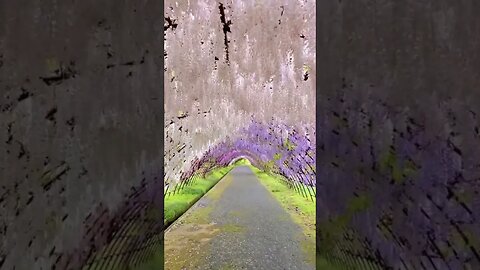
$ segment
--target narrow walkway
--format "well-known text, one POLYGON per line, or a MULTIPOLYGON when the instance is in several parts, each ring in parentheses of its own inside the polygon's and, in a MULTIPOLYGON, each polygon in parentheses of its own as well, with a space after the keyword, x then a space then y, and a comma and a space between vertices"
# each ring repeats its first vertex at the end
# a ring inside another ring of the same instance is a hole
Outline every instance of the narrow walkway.
POLYGON ((311 250, 301 228, 293 222, 290 216, 273 196, 259 181, 248 166, 235 168, 167 231, 165 235, 165 269, 170 270, 189 269, 210 269, 214 270, 243 269, 273 270, 314 269, 315 262, 310 260, 306 250, 311 250))

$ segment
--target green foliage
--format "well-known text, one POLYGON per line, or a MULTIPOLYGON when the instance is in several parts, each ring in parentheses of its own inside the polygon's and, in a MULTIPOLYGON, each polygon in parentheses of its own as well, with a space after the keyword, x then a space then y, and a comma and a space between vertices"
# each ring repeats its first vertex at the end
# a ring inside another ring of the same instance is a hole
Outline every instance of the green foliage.
POLYGON ((274 163, 275 161, 273 160, 271 160, 269 161, 264 164, 264 168, 266 172, 270 172, 274 169, 275 163, 274 163))
POLYGON ((383 154, 383 155, 380 159, 379 165, 381 171, 386 173, 390 169, 395 166, 396 166, 397 161, 396 160, 395 152, 392 150, 390 150, 383 154))
POLYGON ((291 151, 293 151, 295 149, 296 145, 291 142, 289 142, 291 141, 287 138, 283 144, 283 147, 288 150, 291 151))
POLYGON ((348 211, 352 213, 355 213, 363 211, 367 209, 372 204, 371 199, 368 195, 363 194, 359 196, 352 198, 349 203, 348 207, 348 211))
POLYGON ((475 198, 475 194, 473 190, 469 189, 465 190, 455 190, 454 193, 457 198, 458 201, 465 204, 469 204, 472 203, 474 198, 475 198))
POLYGON ((380 167, 380 171, 386 174, 390 174, 395 183, 399 184, 403 182, 405 178, 413 175, 417 170, 417 168, 414 163, 410 160, 404 161, 403 167, 399 160, 397 159, 395 151, 394 152, 391 148, 388 152, 384 153, 380 159, 379 165, 380 167))

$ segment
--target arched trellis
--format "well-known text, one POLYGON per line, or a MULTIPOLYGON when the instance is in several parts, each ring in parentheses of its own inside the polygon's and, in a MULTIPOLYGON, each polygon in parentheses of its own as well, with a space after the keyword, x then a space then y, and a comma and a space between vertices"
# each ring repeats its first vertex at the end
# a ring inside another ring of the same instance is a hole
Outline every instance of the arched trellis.
POLYGON ((234 164, 239 161, 243 159, 247 160, 251 163, 250 158, 247 156, 239 156, 235 158, 230 161, 229 166, 234 164))
MULTIPOLYGON (((174 189, 173 193, 177 192, 204 176, 208 172, 216 168, 228 166, 232 161, 242 156, 248 157, 252 165, 264 171, 279 176, 292 188, 304 196, 312 200, 315 200, 315 149, 314 128, 307 126, 292 127, 279 123, 263 123, 254 121, 247 127, 242 130, 236 138, 229 138, 207 150, 202 157, 193 161, 188 171, 182 173, 180 179, 174 189), (303 133, 298 132, 302 129, 303 133)), ((166 186, 165 194, 170 187, 166 186)))

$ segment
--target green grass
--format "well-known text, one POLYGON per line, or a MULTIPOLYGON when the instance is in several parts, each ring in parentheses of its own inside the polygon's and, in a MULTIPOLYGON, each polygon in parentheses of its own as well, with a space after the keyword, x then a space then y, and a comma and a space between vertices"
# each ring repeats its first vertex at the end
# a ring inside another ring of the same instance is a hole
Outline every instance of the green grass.
POLYGON ((252 166, 249 166, 252 170, 257 176, 262 184, 269 190, 270 190, 276 199, 287 209, 293 210, 300 215, 308 217, 314 221, 315 219, 316 207, 315 202, 312 202, 311 200, 304 197, 296 191, 288 187, 283 181, 280 176, 270 175, 252 166))
MULTIPOLYGON (((249 161, 245 159, 241 159, 230 166, 212 171, 205 179, 199 179, 193 184, 185 188, 179 193, 165 197, 164 219, 167 226, 173 222, 184 213, 197 201, 203 196, 229 172, 233 168, 239 166, 249 166, 261 182, 281 204, 287 211, 295 222, 301 226, 305 235, 315 239, 315 203, 304 197, 296 191, 290 188, 282 181, 280 176, 271 175, 264 172, 251 165, 249 161)), ((162 254, 157 253, 153 258, 136 270, 146 270, 163 269, 164 260, 162 254)), ((315 253, 317 265, 315 269, 336 270, 343 270, 343 268, 331 264, 324 258, 315 253)), ((227 225, 224 230, 234 232, 242 232, 241 228, 227 225)), ((309 253, 313 253, 312 245, 307 245, 309 250, 305 250, 309 253)), ((229 269, 228 264, 222 269, 229 269)))
MULTIPOLYGON (((167 226, 171 224, 183 214, 227 174, 234 166, 227 167, 216 169, 209 173, 208 173, 206 177, 197 179, 193 184, 184 188, 179 192, 175 194, 171 193, 167 194, 164 200, 164 224, 167 226)), ((137 270, 159 270, 164 269, 164 261, 163 246, 146 262, 140 266, 135 269, 137 270)))
MULTIPOLYGON (((287 211, 295 222, 301 226, 305 235, 307 235, 314 239, 316 235, 316 226, 315 222, 316 210, 316 202, 312 202, 309 198, 306 198, 293 189, 289 188, 282 179, 281 176, 271 175, 252 166, 250 166, 251 170, 256 174, 260 181, 282 205, 287 211)), ((346 270, 342 266, 333 264, 316 252, 316 246, 311 244, 305 244, 302 248, 310 255, 310 260, 315 260, 316 270, 346 270), (312 258, 314 252, 316 258, 312 258)), ((316 192, 316 188, 312 189, 316 192)))
POLYGON ((228 166, 230 167, 226 167, 214 170, 207 175, 206 178, 197 179, 192 185, 186 187, 179 192, 175 194, 170 193, 165 196, 164 203, 164 224, 167 226, 174 222, 174 221, 184 213, 197 201, 211 189, 221 179, 231 170, 233 166, 228 166))
MULTIPOLYGON (((278 200, 287 211, 296 223, 300 225, 303 229, 305 234, 315 238, 316 234, 315 218, 316 214, 316 203, 306 198, 294 190, 288 187, 283 181, 280 176, 271 175, 256 168, 251 166, 252 171, 256 174, 260 181, 267 189, 271 191, 273 196, 278 200)), ((345 268, 341 266, 333 264, 314 250, 316 246, 308 245, 306 252, 310 254, 315 253, 315 264, 317 270, 345 270, 345 268)), ((315 187, 314 190, 316 192, 315 187)))
POLYGON ((316 203, 309 198, 306 198, 293 189, 288 187, 288 185, 284 182, 280 176, 269 174, 250 165, 250 169, 255 173, 259 180, 271 193, 280 203, 289 214, 293 221, 301 227, 303 231, 303 236, 300 236, 302 240, 302 249, 306 255, 306 259, 309 263, 314 264, 316 259, 315 257, 316 252, 315 239, 316 234, 315 229, 316 203))

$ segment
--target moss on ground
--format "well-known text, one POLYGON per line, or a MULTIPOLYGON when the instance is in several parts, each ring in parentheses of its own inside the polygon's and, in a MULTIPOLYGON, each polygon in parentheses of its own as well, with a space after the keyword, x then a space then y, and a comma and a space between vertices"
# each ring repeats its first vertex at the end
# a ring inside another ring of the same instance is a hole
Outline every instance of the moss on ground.
POLYGON ((300 225, 301 225, 307 235, 315 235, 315 225, 316 203, 304 197, 289 187, 278 177, 270 175, 250 165, 251 170, 256 174, 260 181, 273 195, 290 214, 295 221, 300 225))
MULTIPOLYGON (((248 160, 244 159, 240 159, 231 166, 215 170, 208 175, 205 179, 199 179, 190 186, 186 187, 179 193, 165 197, 165 225, 169 225, 184 213, 224 177, 233 168, 239 166, 249 166, 256 175, 260 181, 280 203, 287 211, 295 222, 300 225, 303 231, 302 240, 302 248, 308 257, 307 261, 311 262, 316 260, 317 265, 315 269, 343 270, 343 268, 332 264, 315 252, 315 203, 288 187, 280 177, 268 174, 252 166, 248 160)), ((162 269, 164 263, 162 254, 157 253, 153 258, 137 270, 162 269)), ((210 207, 204 207, 193 213, 189 219, 197 223, 209 223, 203 217, 209 217, 210 207)), ((225 180, 217 188, 207 195, 213 199, 218 199, 217 196, 228 184, 228 179, 225 180)), ((235 233, 241 233, 244 229, 234 225, 228 224, 220 228, 224 231, 235 233)), ((362 197, 359 201, 354 201, 352 206, 355 210, 362 209, 369 201, 362 197)), ((230 269, 229 265, 225 265, 223 269, 230 269)), ((230 213, 234 215, 237 213, 230 213)))
POLYGON ((204 195, 227 174, 231 170, 233 166, 226 167, 214 170, 210 173, 204 178, 200 178, 194 181, 191 185, 184 188, 179 192, 175 194, 170 193, 165 196, 164 203, 164 222, 165 226, 168 226, 184 213, 197 201, 204 195))
POLYGON ((289 214, 295 223, 296 223, 303 229, 303 235, 299 235, 299 239, 301 239, 301 245, 308 262, 315 263, 316 250, 315 241, 315 225, 316 207, 315 202, 308 199, 287 186, 281 178, 280 176, 271 175, 252 166, 249 167, 256 175, 260 181, 280 203, 289 214))
MULTIPOLYGON (((183 269, 204 259, 201 250, 205 243, 221 230, 217 225, 211 224, 210 219, 210 214, 213 209, 214 204, 206 206, 198 206, 196 210, 190 213, 182 222, 184 223, 181 230, 177 230, 169 238, 165 240, 169 248, 165 250, 165 256, 169 255, 169 261, 161 263, 166 263, 174 269, 183 269), (187 245, 186 241, 192 241, 198 244, 202 243, 202 245, 187 245), (191 249, 186 249, 186 246, 194 246, 197 248, 191 249)), ((223 194, 223 190, 229 185, 231 179, 227 176, 224 180, 220 181, 225 176, 239 164, 234 165, 212 171, 203 179, 197 179, 192 185, 185 188, 180 192, 172 195, 165 198, 165 224, 168 226, 181 216, 201 198, 204 196, 209 199, 216 201, 223 194)), ((153 262, 149 262, 150 268, 141 268, 144 269, 163 269, 153 262)), ((225 229, 232 232, 240 232, 239 228, 228 226, 225 229)))
MULTIPOLYGON (((316 203, 304 197, 296 191, 288 187, 281 178, 280 176, 270 175, 250 165, 251 170, 256 174, 260 181, 282 205, 287 211, 295 222, 300 225, 303 230, 304 236, 299 236, 303 240, 301 244, 301 248, 307 256, 307 261, 316 265, 316 269, 321 270, 345 270, 346 268, 340 265, 333 264, 316 252, 315 238, 316 236, 316 226, 315 222, 316 212, 316 203)), ((368 198, 362 197, 361 198, 353 201, 351 207, 355 210, 359 210, 368 206, 369 202, 368 198)))
POLYGON ((240 233, 245 231, 245 228, 239 225, 233 224, 226 224, 222 226, 222 232, 236 233, 240 233))
POLYGON ((189 219, 184 219, 185 223, 204 224, 208 224, 210 221, 210 214, 213 210, 213 206, 211 204, 210 206, 202 207, 198 207, 194 212, 193 210, 188 218, 189 219))
POLYGON ((219 269, 222 270, 234 270, 236 269, 234 265, 230 263, 228 263, 224 265, 219 269))
POLYGON ((215 186, 216 187, 206 194, 206 198, 213 200, 213 204, 214 203, 219 200, 224 193, 225 189, 231 184, 232 179, 231 177, 227 175, 222 181, 215 186))

